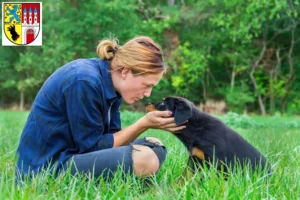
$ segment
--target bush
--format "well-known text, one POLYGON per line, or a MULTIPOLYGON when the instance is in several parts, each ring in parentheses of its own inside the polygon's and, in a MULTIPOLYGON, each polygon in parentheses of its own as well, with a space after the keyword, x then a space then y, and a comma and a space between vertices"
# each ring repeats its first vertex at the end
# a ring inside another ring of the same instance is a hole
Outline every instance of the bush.
POLYGON ((240 85, 242 86, 237 86, 233 89, 230 88, 232 87, 225 87, 224 89, 220 89, 220 93, 224 95, 226 100, 226 104, 230 107, 228 108, 233 112, 237 112, 242 113, 246 105, 255 101, 255 99, 249 89, 245 84, 240 85))
POLYGON ((261 125, 256 122, 250 117, 246 115, 240 115, 236 113, 230 112, 229 112, 221 118, 224 123, 229 126, 232 126, 240 128, 255 128, 263 126, 261 125))
POLYGON ((292 120, 294 121, 286 122, 285 125, 286 127, 291 128, 300 128, 300 123, 298 121, 292 120))

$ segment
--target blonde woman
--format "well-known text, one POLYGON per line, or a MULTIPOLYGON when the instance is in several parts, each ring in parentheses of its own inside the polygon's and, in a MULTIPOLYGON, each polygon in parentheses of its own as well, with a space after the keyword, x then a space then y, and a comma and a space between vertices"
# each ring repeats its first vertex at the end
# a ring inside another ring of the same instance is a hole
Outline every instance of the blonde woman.
POLYGON ((81 173, 92 173, 97 179, 101 174, 105 177, 111 177, 118 168, 122 167, 124 173, 134 174, 139 177, 143 177, 155 174, 159 169, 166 157, 166 149, 160 140, 155 138, 147 138, 137 139, 143 132, 150 128, 155 129, 160 129, 173 132, 183 129, 185 125, 175 126, 174 119, 169 111, 157 111, 148 113, 133 124, 123 129, 121 128, 120 113, 120 105, 122 101, 131 104, 151 95, 152 88, 158 84, 166 70, 161 49, 151 38, 143 36, 134 38, 122 46, 118 46, 117 40, 102 40, 97 47, 97 53, 100 58, 84 59, 75 60, 61 67, 50 76, 39 91, 33 104, 21 137, 17 153, 18 158, 16 172, 19 177, 30 176, 46 169, 62 171, 70 165, 72 174, 81 173))

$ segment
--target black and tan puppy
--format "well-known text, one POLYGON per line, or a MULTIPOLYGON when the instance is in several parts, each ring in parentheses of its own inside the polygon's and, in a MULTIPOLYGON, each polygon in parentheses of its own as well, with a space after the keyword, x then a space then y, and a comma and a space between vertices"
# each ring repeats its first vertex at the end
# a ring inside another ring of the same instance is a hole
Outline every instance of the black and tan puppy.
POLYGON ((263 169, 267 168, 270 173, 270 168, 264 156, 255 148, 244 139, 236 132, 227 126, 217 118, 201 111, 192 103, 186 99, 179 97, 168 97, 163 99, 160 103, 154 104, 149 104, 147 107, 147 112, 158 110, 162 111, 166 110, 170 110, 175 119, 175 123, 179 125, 188 120, 186 124, 186 128, 179 132, 174 134, 186 147, 189 153, 189 165, 193 162, 192 169, 195 170, 195 163, 203 166, 204 163, 214 163, 220 171, 222 167, 226 175, 230 169, 234 171, 234 166, 239 165, 243 168, 248 166, 250 170, 263 169))

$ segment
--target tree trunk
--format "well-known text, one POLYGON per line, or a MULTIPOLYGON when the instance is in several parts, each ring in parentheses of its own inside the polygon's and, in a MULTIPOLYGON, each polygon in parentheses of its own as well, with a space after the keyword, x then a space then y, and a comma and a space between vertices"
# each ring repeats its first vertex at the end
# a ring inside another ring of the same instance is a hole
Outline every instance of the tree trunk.
POLYGON ((275 108, 274 99, 274 80, 273 75, 273 71, 272 69, 269 75, 269 87, 270 93, 269 97, 270 103, 270 114, 273 115, 274 113, 275 108))
POLYGON ((265 107, 264 103, 262 99, 261 93, 259 91, 256 80, 254 76, 254 74, 255 70, 259 67, 259 63, 260 63, 262 59, 266 49, 266 44, 267 43, 263 42, 263 47, 262 49, 259 57, 251 66, 252 70, 251 68, 250 77, 252 82, 254 86, 255 91, 256 91, 259 104, 261 112, 262 115, 266 115, 265 107))
POLYGON ((169 6, 173 6, 175 2, 175 0, 168 0, 168 4, 169 6))
POLYGON ((262 115, 266 115, 265 107, 263 102, 262 97, 258 89, 256 81, 254 75, 254 71, 255 71, 253 67, 251 68, 253 68, 250 74, 250 77, 253 84, 256 92, 257 92, 258 96, 258 100, 261 112, 262 115))
POLYGON ((205 82, 204 80, 200 81, 202 82, 203 92, 203 96, 205 103, 207 99, 206 89, 205 82))
POLYGON ((271 75, 272 73, 272 80, 273 80, 272 84, 273 100, 273 112, 275 112, 275 107, 276 101, 275 103, 276 97, 274 99, 274 84, 273 86, 274 80, 277 80, 279 72, 280 72, 282 57, 281 58, 280 53, 281 47, 279 47, 281 46, 277 47, 276 54, 276 61, 277 59, 276 63, 275 68, 272 72, 271 75))
POLYGON ((287 58, 288 56, 289 72, 288 79, 285 87, 286 91, 286 95, 284 97, 282 101, 281 109, 281 113, 283 113, 285 111, 287 102, 289 97, 290 91, 291 86, 293 82, 295 70, 294 68, 293 53, 295 42, 295 30, 297 26, 297 24, 294 19, 292 19, 293 25, 293 29, 291 32, 291 43, 290 47, 287 58))
POLYGON ((78 4, 77 0, 72 0, 72 5, 74 8, 78 8, 78 4))
POLYGON ((235 83, 235 69, 233 68, 231 75, 231 93, 233 91, 235 83))
POLYGON ((164 37, 165 51, 165 55, 166 59, 168 59, 170 58, 172 53, 180 44, 179 35, 178 37, 178 32, 177 32, 173 30, 169 29, 164 31, 164 37))
POLYGON ((20 92, 20 99, 19 110, 22 111, 24 110, 24 92, 22 89, 20 92))

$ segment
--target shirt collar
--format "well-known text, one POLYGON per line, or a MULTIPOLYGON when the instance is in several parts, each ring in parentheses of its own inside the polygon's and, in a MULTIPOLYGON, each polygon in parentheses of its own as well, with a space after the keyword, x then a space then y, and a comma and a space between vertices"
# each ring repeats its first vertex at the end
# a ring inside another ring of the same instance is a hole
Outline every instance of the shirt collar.
POLYGON ((115 98, 121 98, 121 96, 115 91, 112 80, 110 69, 110 65, 108 61, 106 60, 99 59, 99 65, 100 71, 102 75, 103 80, 104 90, 105 95, 108 100, 115 100, 115 98))

